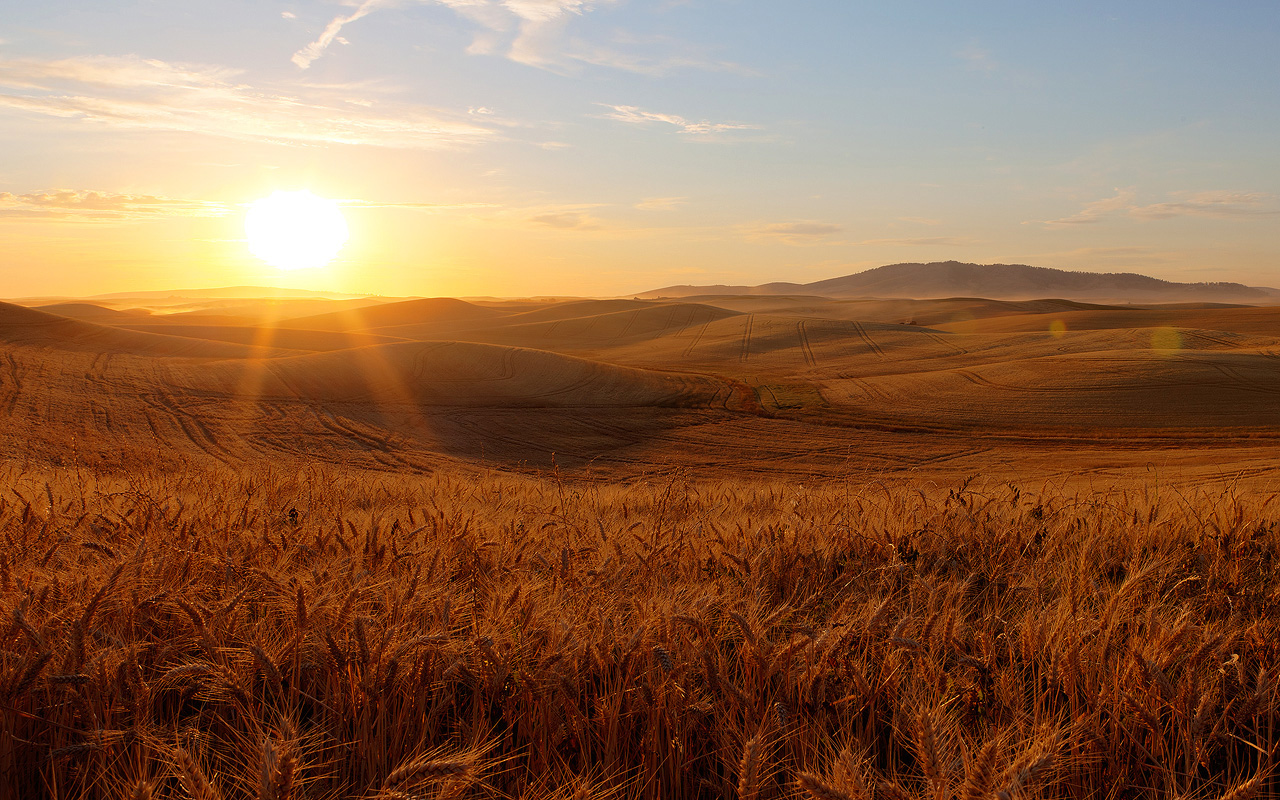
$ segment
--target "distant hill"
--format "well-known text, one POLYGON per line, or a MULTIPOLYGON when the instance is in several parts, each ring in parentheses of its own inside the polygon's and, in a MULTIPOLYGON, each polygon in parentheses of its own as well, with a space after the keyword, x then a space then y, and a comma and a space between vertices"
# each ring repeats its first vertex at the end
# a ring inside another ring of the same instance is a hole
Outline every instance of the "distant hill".
POLYGON ((477 305, 453 298, 422 298, 296 318, 288 320, 289 327, 318 330, 367 330, 415 323, 434 322, 468 322, 503 316, 503 312, 493 308, 477 305))
POLYGON ((150 315, 144 312, 129 312, 117 310, 90 303, 64 302, 38 306, 34 307, 39 310, 48 313, 70 318, 107 324, 124 324, 148 319, 150 315))
POLYGON ((88 352, 106 355, 124 354, 217 359, 259 357, 279 355, 287 351, 129 330, 63 316, 0 301, 0 348, 11 346, 47 349, 51 351, 88 352))
POLYGON ((363 295, 337 292, 258 286, 235 286, 229 287, 118 292, 96 295, 85 299, 94 300, 192 298, 252 299, 267 298, 308 298, 349 299, 363 297, 363 295))
POLYGON ((841 277, 804 284, 772 283, 758 286, 686 285, 667 287, 639 294, 643 298, 680 298, 711 295, 778 295, 805 294, 836 298, 867 297, 906 297, 910 298, 973 297, 1014 300, 1049 298, 1116 303, 1212 302, 1265 304, 1280 303, 1280 290, 1226 282, 1198 283, 1176 283, 1133 273, 1091 273, 1021 265, 998 264, 986 265, 950 261, 929 263, 905 263, 884 266, 841 277))

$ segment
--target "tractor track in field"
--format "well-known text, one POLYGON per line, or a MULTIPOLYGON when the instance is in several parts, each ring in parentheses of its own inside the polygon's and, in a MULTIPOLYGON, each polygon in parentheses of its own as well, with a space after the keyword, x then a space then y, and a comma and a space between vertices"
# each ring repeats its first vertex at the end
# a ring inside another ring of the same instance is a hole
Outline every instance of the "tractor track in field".
MULTIPOLYGON (((682 357, 687 358, 691 356, 695 348, 700 342, 709 326, 713 320, 709 318, 699 329, 693 339, 683 352, 682 357)), ((692 323, 692 314, 690 321, 692 323)))
POLYGON ((806 321, 802 320, 797 323, 797 332, 800 344, 801 353, 807 365, 812 368, 817 368, 817 362, 812 349, 810 340, 807 329, 806 321))
POLYGON ((967 355, 969 351, 956 345, 949 341, 943 335, 932 333, 928 333, 927 336, 948 348, 952 350, 958 355, 967 355))
POLYGON ((884 359, 885 355, 883 351, 872 339, 862 324, 856 321, 852 321, 851 323, 855 332, 880 359, 884 359))
POLYGON ((750 349, 752 332, 754 321, 754 314, 750 314, 747 318, 743 334, 739 359, 739 363, 744 363, 750 358, 750 349))

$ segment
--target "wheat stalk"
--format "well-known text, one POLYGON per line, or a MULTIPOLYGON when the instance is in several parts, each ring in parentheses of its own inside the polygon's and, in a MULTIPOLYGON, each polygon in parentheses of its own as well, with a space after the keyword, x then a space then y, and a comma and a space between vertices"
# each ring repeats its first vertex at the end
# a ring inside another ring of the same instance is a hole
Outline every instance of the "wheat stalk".
POLYGON ((746 742, 744 746, 738 769, 738 794, 739 800, 755 800, 759 797, 761 772, 765 735, 764 725, 762 724, 756 735, 746 742))
POLYGON ((205 774, 191 756, 186 749, 179 747, 174 750, 174 756, 180 779, 182 783, 192 800, 222 800, 222 796, 211 783, 205 774))
POLYGON ((1236 786, 1220 796, 1218 800, 1248 800, 1256 796, 1262 784, 1264 777, 1263 775, 1257 775, 1251 779, 1236 786))
POLYGON ((983 800, 989 796, 994 776, 993 772, 998 751, 998 744, 995 739, 991 739, 983 746, 974 759, 968 772, 962 793, 963 800, 983 800))
POLYGON ((930 786, 937 792, 941 790, 943 780, 937 746, 935 725, 932 714, 922 709, 918 716, 917 721, 915 742, 917 755, 922 770, 930 786))

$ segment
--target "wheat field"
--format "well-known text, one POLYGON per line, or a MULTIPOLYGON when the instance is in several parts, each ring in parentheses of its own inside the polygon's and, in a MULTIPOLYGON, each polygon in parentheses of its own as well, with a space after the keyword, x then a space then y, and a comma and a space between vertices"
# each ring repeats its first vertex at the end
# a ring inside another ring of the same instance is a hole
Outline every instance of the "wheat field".
POLYGON ((1211 493, 1157 483, 1082 493, 973 480, 942 487, 926 483, 737 481, 657 473, 621 483, 454 468, 416 477, 327 468, 277 471, 23 469, 10 464, 0 476, 0 720, 0 794, 26 798, 676 798, 1233 798, 1275 795, 1279 599, 1277 495, 1215 488, 1211 493))

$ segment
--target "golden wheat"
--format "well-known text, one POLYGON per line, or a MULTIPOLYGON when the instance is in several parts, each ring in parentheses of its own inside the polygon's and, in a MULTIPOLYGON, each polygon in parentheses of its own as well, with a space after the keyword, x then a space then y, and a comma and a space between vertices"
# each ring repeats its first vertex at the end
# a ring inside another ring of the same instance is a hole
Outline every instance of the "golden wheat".
POLYGON ((1067 495, 971 482, 959 492, 905 483, 857 487, 685 481, 665 474, 629 485, 510 474, 438 473, 413 478, 336 472, 145 472, 123 474, 0 472, 0 703, 0 796, 105 799, 119 796, 337 798, 409 796, 568 798, 584 792, 630 800, 707 796, 840 798, 936 796, 1065 798, 1101 795, 1123 782, 1135 798, 1278 795, 1269 757, 1280 748, 1275 664, 1280 662, 1280 519, 1270 497, 1204 494, 1160 502, 1159 491, 1067 495))

